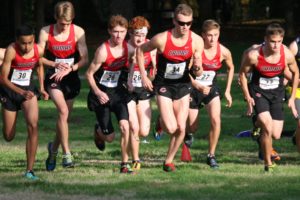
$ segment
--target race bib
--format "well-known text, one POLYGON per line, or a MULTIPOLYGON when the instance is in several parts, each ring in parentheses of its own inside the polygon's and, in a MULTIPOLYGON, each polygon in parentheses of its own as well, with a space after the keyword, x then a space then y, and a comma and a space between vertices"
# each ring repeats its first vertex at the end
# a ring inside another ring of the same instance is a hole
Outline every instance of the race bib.
POLYGON ((183 63, 176 63, 170 64, 172 63, 167 63, 166 70, 164 76, 164 78, 169 79, 180 79, 183 75, 185 70, 186 64, 186 62, 181 62, 183 63))
POLYGON ((31 77, 32 71, 32 69, 26 70, 22 70, 14 69, 11 77, 11 82, 21 86, 29 86, 30 84, 31 77))
POLYGON ((216 72, 214 71, 203 71, 203 72, 200 76, 196 77, 196 81, 202 85, 205 86, 209 86, 213 84, 214 76, 215 78, 216 72))
MULTIPOLYGON (((69 67, 73 65, 74 63, 74 58, 65 58, 67 59, 56 58, 55 61, 55 63, 64 63, 68 64, 69 67)), ((59 69, 55 68, 55 72, 61 71, 59 69)))
POLYGON ((106 86, 107 87, 112 88, 117 87, 119 78, 121 73, 121 71, 109 71, 105 70, 103 74, 99 83, 102 85, 106 86))
POLYGON ((280 78, 278 77, 268 78, 260 77, 259 82, 259 87, 262 89, 268 90, 269 89, 274 89, 278 88, 278 87, 280 83, 280 78))
POLYGON ((140 71, 134 71, 132 79, 132 85, 135 87, 142 87, 142 84, 140 71))

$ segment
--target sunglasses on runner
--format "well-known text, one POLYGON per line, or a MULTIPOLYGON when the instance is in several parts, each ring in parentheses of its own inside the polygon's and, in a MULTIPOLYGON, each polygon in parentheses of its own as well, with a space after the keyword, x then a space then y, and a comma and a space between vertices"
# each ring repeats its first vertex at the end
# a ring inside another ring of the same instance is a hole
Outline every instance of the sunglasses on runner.
POLYGON ((191 26, 192 25, 192 21, 187 22, 183 22, 176 19, 176 23, 177 22, 179 26, 186 26, 184 25, 191 26))

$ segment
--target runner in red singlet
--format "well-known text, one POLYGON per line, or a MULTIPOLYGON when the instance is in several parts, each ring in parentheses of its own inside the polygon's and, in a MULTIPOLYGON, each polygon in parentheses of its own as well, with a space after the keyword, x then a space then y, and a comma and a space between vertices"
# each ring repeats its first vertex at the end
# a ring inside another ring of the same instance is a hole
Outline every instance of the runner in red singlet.
POLYGON ((12 141, 15 136, 18 111, 23 110, 26 121, 28 137, 27 138, 26 146, 27 164, 27 170, 25 174, 25 177, 32 180, 36 180, 39 178, 34 174, 33 170, 38 143, 38 102, 37 102, 39 94, 43 95, 44 99, 48 100, 48 95, 44 89, 44 71, 42 63, 43 50, 36 45, 34 41, 34 32, 32 28, 26 25, 23 25, 16 30, 16 42, 9 45, 6 51, 2 68, 1 73, 2 84, 0 88, 2 97, 1 100, 2 106, 3 134, 6 141, 12 141), (37 71, 40 88, 39 91, 32 82, 33 70, 37 71))
POLYGON ((234 68, 231 53, 226 47, 219 43, 220 30, 220 26, 215 20, 207 20, 203 22, 202 29, 202 37, 204 41, 204 50, 202 53, 202 60, 203 72, 201 76, 197 76, 194 81, 192 81, 194 89, 191 94, 190 108, 189 113, 187 132, 185 139, 186 146, 191 146, 193 139, 193 133, 195 133, 198 127, 198 117, 199 109, 204 104, 210 118, 209 143, 209 148, 207 158, 207 164, 212 168, 219 168, 215 156, 215 152, 221 129, 221 92, 217 84, 217 72, 222 66, 222 62, 224 61, 227 67, 227 82, 224 96, 227 101, 227 107, 231 107, 232 103, 231 90, 231 85, 234 73, 234 68))
POLYGON ((245 99, 248 105, 247 115, 251 115, 253 111, 253 106, 258 119, 256 123, 262 129, 260 139, 261 147, 264 159, 265 171, 273 171, 275 164, 271 161, 272 143, 272 137, 279 140, 283 127, 284 118, 283 111, 283 104, 285 96, 283 81, 284 75, 284 71, 289 69, 292 74, 292 93, 287 105, 292 109, 294 116, 299 117, 295 108, 295 95, 298 82, 299 73, 294 56, 288 48, 282 44, 284 34, 284 30, 278 23, 272 23, 266 28, 266 32, 263 44, 255 46, 244 53, 239 75, 241 84, 245 99), (248 87, 246 75, 252 71, 252 77, 248 87))
POLYGON ((129 127, 128 118, 129 120, 127 105, 127 90, 126 85, 128 73, 128 60, 129 56, 128 49, 128 44, 124 40, 127 33, 128 22, 122 15, 113 15, 108 22, 108 31, 110 35, 110 39, 99 46, 95 53, 94 58, 89 67, 86 73, 86 76, 91 89, 88 96, 88 108, 96 113, 97 122, 95 126, 95 143, 99 150, 103 151, 105 148, 105 142, 112 142, 115 137, 115 133, 112 121, 111 113, 114 112, 118 120, 121 133, 121 164, 120 173, 131 173, 132 171, 130 164, 128 162, 129 157, 128 152, 130 150, 129 145, 129 127))
POLYGON ((200 75, 202 70, 201 61, 201 54, 203 50, 203 41, 201 37, 190 30, 193 18, 193 11, 187 4, 179 4, 175 9, 173 22, 174 28, 158 34, 156 35, 148 42, 147 42, 137 49, 137 58, 141 74, 142 83, 145 88, 150 91, 154 90, 157 98, 157 103, 160 114, 161 124, 164 130, 170 134, 171 138, 166 158, 163 164, 163 170, 168 172, 175 171, 175 166, 173 160, 183 140, 185 134, 186 122, 188 115, 189 99, 189 95, 192 87, 190 77, 190 72, 200 75), (144 65, 144 53, 157 49, 158 58, 157 61, 157 72, 153 84, 147 75, 144 65))
POLYGON ((45 56, 42 62, 48 67, 47 70, 45 80, 45 86, 51 97, 58 111, 58 117, 56 125, 56 134, 53 142, 48 142, 48 157, 46 161, 46 171, 53 171, 56 166, 56 158, 59 146, 61 144, 63 153, 62 166, 67 168, 70 167, 74 167, 74 163, 69 144, 69 131, 68 120, 73 107, 75 97, 79 95, 81 83, 77 71, 88 63, 88 54, 84 30, 80 27, 71 23, 75 16, 73 5, 67 1, 57 2, 55 9, 55 15, 56 23, 42 28, 40 32, 39 40, 39 44, 45 51, 45 56))
MULTIPOLYGON (((129 92, 128 99, 128 104, 129 120, 131 136, 130 138, 132 150, 133 163, 132 170, 139 170, 141 166, 140 162, 139 153, 139 145, 141 140, 140 137, 144 137, 148 136, 150 130, 151 124, 151 106, 150 101, 153 96, 153 93, 143 88, 141 78, 139 67, 136 61, 136 54, 134 53, 133 58, 132 56, 133 63, 130 68, 129 72, 128 85, 129 92)), ((129 24, 129 30, 130 38, 128 42, 130 48, 135 52, 136 48, 141 45, 147 41, 146 37, 150 26, 148 20, 141 16, 137 16, 132 19, 129 24)), ((144 64, 146 72, 149 77, 153 77, 156 66, 156 52, 155 50, 151 52, 146 52, 144 56, 144 64)))

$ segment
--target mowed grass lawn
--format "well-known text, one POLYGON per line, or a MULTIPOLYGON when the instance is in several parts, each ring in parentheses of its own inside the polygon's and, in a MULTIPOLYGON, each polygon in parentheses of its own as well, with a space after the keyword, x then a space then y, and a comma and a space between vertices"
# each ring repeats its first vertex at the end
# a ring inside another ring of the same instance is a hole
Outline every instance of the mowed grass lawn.
MULTIPOLYGON (((119 173, 120 151, 119 142, 120 134, 116 127, 117 137, 113 143, 107 144, 105 152, 100 152, 95 146, 93 140, 93 129, 95 122, 95 114, 86 108, 86 97, 89 90, 85 79, 80 95, 76 100, 69 124, 70 134, 70 143, 76 164, 75 169, 63 169, 61 165, 61 149, 57 162, 57 169, 53 172, 47 172, 44 167, 47 156, 46 144, 54 138, 57 113, 52 101, 39 101, 40 109, 39 132, 39 146, 36 159, 35 172, 42 180, 35 182, 25 180, 23 176, 26 164, 25 159, 25 141, 27 136, 26 125, 21 111, 19 115, 16 136, 13 142, 8 143, 0 139, 0 199, 73 199, 197 199, 299 199, 300 178, 300 156, 291 142, 291 138, 286 137, 274 142, 274 146, 281 156, 276 172, 271 174, 263 173, 263 162, 257 158, 257 144, 248 137, 242 138, 236 138, 237 133, 251 129, 251 120, 245 116, 246 106, 235 78, 232 88, 233 106, 229 109, 225 107, 225 100, 222 101, 222 130, 216 154, 220 166, 219 170, 212 170, 206 163, 206 158, 208 147, 207 139, 209 126, 209 119, 205 109, 201 109, 200 116, 200 127, 195 136, 195 141, 191 150, 192 162, 186 163, 180 161, 181 148, 177 154, 175 162, 177 169, 174 173, 166 173, 161 169, 169 143, 169 135, 164 135, 161 141, 155 141, 152 135, 153 129, 145 140, 149 143, 140 143, 140 157, 142 161, 142 169, 135 175, 125 175, 119 173)), ((241 49, 248 48, 248 43, 231 47, 233 54, 237 57, 234 61, 237 69, 240 62, 241 49)), ((285 126, 284 130, 294 130, 296 123, 286 106, 285 126)), ((152 128, 158 114, 156 105, 153 100, 153 109, 152 128)), ((225 84, 224 77, 219 77, 219 84, 223 89, 225 84)))
MULTIPOLYGON (((61 165, 61 153, 58 158, 56 171, 52 172, 45 171, 45 160, 47 156, 46 148, 48 141, 52 140, 55 131, 56 111, 51 101, 40 101, 39 142, 39 147, 36 160, 35 171, 42 181, 33 182, 25 180, 22 176, 25 169, 25 152, 26 126, 21 112, 18 119, 16 138, 12 143, 6 143, 4 139, 0 140, 0 199, 119 199, 264 199, 299 199, 300 173, 299 167, 300 157, 292 143, 290 138, 284 137, 279 141, 275 141, 274 145, 281 155, 281 159, 278 163, 278 168, 275 173, 267 174, 263 172, 263 162, 257 159, 257 144, 249 138, 236 138, 236 134, 241 131, 251 129, 251 123, 249 118, 245 117, 245 104, 242 100, 242 96, 235 79, 232 91, 234 102, 233 107, 229 109, 225 107, 225 101, 222 102, 222 131, 216 154, 220 165, 220 170, 212 170, 205 164, 208 146, 207 137, 209 122, 205 109, 201 109, 200 122, 200 128, 195 135, 196 139, 191 150, 193 162, 185 163, 180 161, 180 149, 175 160, 177 170, 173 173, 165 173, 162 169, 162 164, 166 154, 169 140, 168 135, 164 135, 162 141, 154 141, 152 133, 145 139, 150 143, 141 143, 141 150, 142 168, 137 175, 125 175, 119 173, 120 150, 119 143, 119 135, 113 143, 109 144, 104 152, 98 151, 93 142, 93 128, 95 121, 94 113, 90 112, 86 107, 86 97, 89 89, 84 79, 82 92, 76 101, 70 121, 70 145, 75 158, 76 165, 74 169, 63 169, 61 165)), ((296 124, 287 108, 285 130, 292 130, 296 124)), ((158 112, 153 101, 153 125, 158 112)), ((220 85, 225 85, 224 79, 220 78, 220 85)))

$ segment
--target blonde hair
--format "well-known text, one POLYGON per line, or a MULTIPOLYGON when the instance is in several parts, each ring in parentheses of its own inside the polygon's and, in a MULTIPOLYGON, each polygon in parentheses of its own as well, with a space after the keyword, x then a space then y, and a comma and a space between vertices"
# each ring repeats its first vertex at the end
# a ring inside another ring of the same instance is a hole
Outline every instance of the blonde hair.
POLYGON ((67 1, 61 1, 63 2, 58 2, 55 6, 54 13, 54 17, 56 20, 61 19, 63 19, 67 21, 72 21, 74 19, 75 15, 74 7, 73 6, 71 2, 67 1))
POLYGON ((142 16, 137 16, 132 19, 131 20, 129 23, 129 29, 130 33, 133 33, 134 30, 139 29, 143 29, 141 28, 146 27, 149 31, 150 27, 150 24, 148 20, 142 16))
POLYGON ((127 29, 128 29, 128 20, 121 15, 114 15, 110 17, 108 24, 108 29, 110 29, 110 30, 119 25, 119 26, 124 27, 127 29))
POLYGON ((193 11, 191 7, 189 5, 185 4, 179 4, 175 9, 174 14, 175 18, 178 14, 186 15, 184 16, 189 16, 193 15, 193 11))
POLYGON ((202 33, 205 33, 211 30, 216 29, 220 30, 220 26, 216 21, 212 19, 207 19, 209 20, 205 20, 202 25, 202 33))

